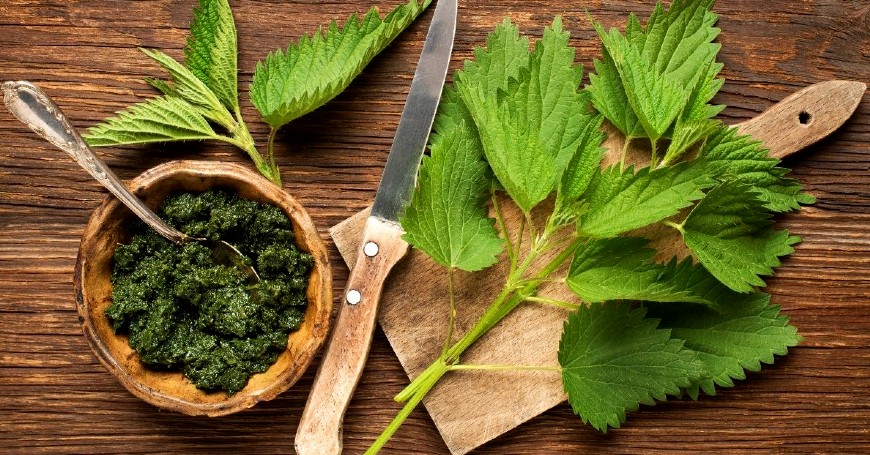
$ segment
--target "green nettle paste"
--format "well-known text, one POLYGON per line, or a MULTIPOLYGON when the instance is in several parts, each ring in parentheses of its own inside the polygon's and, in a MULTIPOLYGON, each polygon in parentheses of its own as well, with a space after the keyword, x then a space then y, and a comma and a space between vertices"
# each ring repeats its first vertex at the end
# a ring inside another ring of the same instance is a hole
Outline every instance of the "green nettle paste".
POLYGON ((226 240, 251 260, 261 279, 256 285, 247 284, 244 274, 235 268, 216 264, 209 249, 195 242, 180 246, 163 238, 138 220, 130 244, 118 245, 114 257, 112 304, 105 310, 117 333, 128 333, 130 346, 137 351, 143 363, 155 369, 179 370, 199 388, 208 391, 225 391, 231 395, 244 387, 250 377, 269 368, 287 345, 289 333, 300 327, 307 304, 306 291, 313 261, 311 256, 297 248, 290 220, 281 209, 274 206, 242 199, 232 193, 221 190, 211 190, 200 194, 182 193, 169 196, 157 213, 169 224, 194 237, 226 240))

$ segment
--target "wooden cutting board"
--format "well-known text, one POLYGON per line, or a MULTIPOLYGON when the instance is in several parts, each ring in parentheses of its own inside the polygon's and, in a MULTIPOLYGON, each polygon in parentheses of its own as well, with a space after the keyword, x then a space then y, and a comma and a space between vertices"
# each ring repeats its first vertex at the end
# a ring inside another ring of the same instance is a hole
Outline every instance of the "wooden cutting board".
MULTIPOLYGON (((447 374, 424 400, 424 404, 451 452, 456 455, 464 454, 551 408, 566 399, 558 372, 528 371, 493 372, 481 371, 464 371, 447 374)), ((392 272, 386 283, 381 303, 379 322, 409 377, 415 377, 438 356, 446 336, 449 307, 446 271, 418 250, 413 250, 392 272)), ((782 158, 806 147, 825 137, 842 125, 858 106, 866 89, 866 84, 849 81, 828 81, 805 88, 773 106, 754 119, 737 125, 741 131, 764 141, 772 156, 782 158)), ((522 305, 467 351, 461 362, 467 364, 556 365, 558 344, 567 312, 557 308, 529 303, 522 305)), ((490 269, 472 274, 461 272, 456 275, 457 315, 457 334, 465 333, 476 321, 501 288, 507 267, 498 265, 490 269)), ((338 249, 348 265, 354 264, 368 210, 363 210, 332 228, 330 232, 338 249)), ((687 254, 670 236, 671 229, 647 232, 666 256, 687 254)), ((604 163, 617 163, 622 146, 619 134, 609 134, 605 146, 608 150, 604 163)), ((576 300, 566 288, 552 285, 541 289, 541 294, 567 300, 576 300)), ((509 204, 503 204, 509 227, 518 224, 519 213, 507 210, 509 204)), ((647 155, 647 151, 631 150, 628 161, 641 162, 647 155)))

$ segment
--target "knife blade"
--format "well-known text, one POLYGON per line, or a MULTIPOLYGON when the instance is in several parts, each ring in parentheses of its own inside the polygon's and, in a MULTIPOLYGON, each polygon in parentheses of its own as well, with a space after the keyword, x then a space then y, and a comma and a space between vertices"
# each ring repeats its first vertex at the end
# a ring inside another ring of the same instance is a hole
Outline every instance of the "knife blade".
POLYGON ((403 240, 398 218, 410 198, 441 95, 451 56, 456 26, 457 0, 438 0, 422 51, 375 199, 371 215, 367 219, 357 261, 350 273, 345 291, 342 296, 335 325, 300 421, 295 440, 296 453, 302 455, 338 455, 342 449, 342 420, 368 356, 384 281, 391 270, 407 253, 408 243, 403 240))

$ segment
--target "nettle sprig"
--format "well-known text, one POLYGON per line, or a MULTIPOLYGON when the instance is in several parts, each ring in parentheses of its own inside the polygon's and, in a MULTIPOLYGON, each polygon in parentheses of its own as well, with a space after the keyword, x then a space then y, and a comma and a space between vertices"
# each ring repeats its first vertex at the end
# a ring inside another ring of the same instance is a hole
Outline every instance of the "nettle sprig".
POLYGON ((200 0, 200 6, 194 12, 183 64, 157 50, 141 49, 145 54, 160 64, 169 73, 170 81, 147 77, 146 81, 163 95, 134 105, 90 129, 84 138, 92 147, 212 139, 232 144, 249 154, 259 172, 280 186, 281 179, 274 155, 274 143, 277 132, 281 127, 325 104, 343 91, 371 60, 398 36, 432 2, 411 0, 395 8, 382 19, 374 7, 363 17, 352 16, 340 27, 334 20, 328 28, 303 37, 284 51, 276 51, 257 64, 250 92, 252 102, 270 128, 265 157, 259 152, 241 114, 238 92, 237 32, 228 0, 200 0))
POLYGON ((624 33, 594 24, 604 48, 586 87, 581 89, 583 73, 558 16, 532 49, 514 24, 505 19, 457 74, 445 92, 413 198, 401 221, 408 241, 447 269, 451 308, 448 335, 440 356, 395 398, 406 405, 368 451, 376 453, 443 376, 467 370, 559 370, 570 404, 583 421, 602 431, 622 425, 628 412, 671 396, 714 394, 716 386, 727 387, 799 343, 800 337, 768 295, 757 290, 799 239, 773 227, 771 216, 813 202, 760 143, 713 119, 725 107, 709 104, 720 88, 716 17, 710 10, 713 0, 676 0, 667 11, 659 3, 644 27, 633 14, 624 33), (555 365, 469 365, 461 363, 463 353, 518 306, 529 303, 553 305, 568 310, 555 365), (488 268, 500 261, 510 262, 503 289, 467 333, 455 335, 454 274, 488 268), (661 261, 648 233, 668 229, 690 254, 661 261), (604 167, 604 121, 620 132, 626 145, 618 163, 604 167), (626 167, 627 144, 647 138, 648 161, 641 168, 626 167), (560 301, 538 293, 543 283, 564 283, 577 297, 576 301, 560 301), (516 224, 506 220, 507 206, 521 214, 516 224))

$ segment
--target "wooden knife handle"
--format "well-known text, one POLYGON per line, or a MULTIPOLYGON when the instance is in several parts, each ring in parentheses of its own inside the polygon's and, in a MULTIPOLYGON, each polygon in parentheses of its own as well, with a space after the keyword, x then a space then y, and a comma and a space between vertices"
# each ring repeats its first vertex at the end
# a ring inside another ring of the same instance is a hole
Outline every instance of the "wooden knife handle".
POLYGON ((298 428, 295 440, 296 452, 301 455, 339 455, 342 449, 342 425, 343 417, 364 367, 369 352, 384 281, 392 268, 408 252, 408 243, 401 238, 402 232, 398 226, 374 217, 368 217, 356 263, 351 271, 345 291, 340 298, 338 317, 311 391, 298 428))

